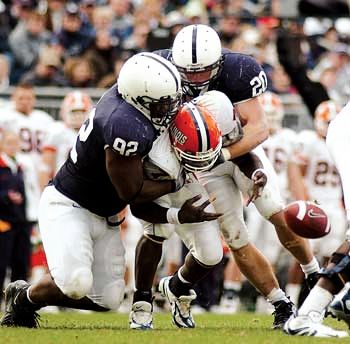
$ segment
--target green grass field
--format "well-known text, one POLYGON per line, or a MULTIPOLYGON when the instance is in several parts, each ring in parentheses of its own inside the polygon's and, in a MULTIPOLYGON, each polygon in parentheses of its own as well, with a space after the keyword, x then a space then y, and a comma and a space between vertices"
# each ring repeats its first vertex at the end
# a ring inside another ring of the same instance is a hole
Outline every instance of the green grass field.
MULTIPOLYGON (((177 329, 171 323, 170 314, 156 314, 154 319, 155 329, 151 331, 137 331, 128 329, 128 316, 124 314, 109 313, 103 314, 99 313, 89 314, 83 314, 67 312, 53 315, 41 314, 41 329, 0 328, 0 344, 7 344, 13 343, 18 344, 24 343, 28 344, 79 343, 121 343, 166 344, 173 343, 180 344, 184 343, 197 344, 224 344, 228 343, 233 344, 264 344, 317 343, 321 344, 334 343, 350 343, 350 339, 329 339, 286 336, 280 331, 275 331, 270 329, 272 317, 257 315, 250 313, 242 313, 228 316, 208 314, 208 315, 196 315, 197 328, 193 330, 177 329)), ((327 320, 326 323, 338 329, 346 329, 345 324, 332 320, 327 320)))

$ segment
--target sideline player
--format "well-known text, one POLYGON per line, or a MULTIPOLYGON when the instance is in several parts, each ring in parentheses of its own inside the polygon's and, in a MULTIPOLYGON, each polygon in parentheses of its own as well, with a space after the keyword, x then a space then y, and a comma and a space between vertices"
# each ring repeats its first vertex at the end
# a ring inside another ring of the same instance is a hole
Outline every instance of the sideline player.
POLYGON ((93 105, 92 101, 87 93, 78 90, 68 93, 63 99, 60 110, 61 121, 54 122, 49 128, 47 133, 43 140, 42 147, 42 152, 41 163, 39 167, 39 174, 40 186, 42 190, 53 177, 66 160, 72 147, 74 146, 77 134, 81 126, 86 119, 93 105))
MULTIPOLYGON (((5 290, 6 311, 1 321, 1 326, 13 326, 36 327, 38 320, 36 311, 45 305, 54 305, 66 307, 102 311, 118 308, 124 294, 124 249, 120 240, 119 227, 120 221, 116 215, 128 204, 147 202, 182 187, 181 178, 169 181, 156 182, 143 179, 142 159, 149 152, 158 133, 166 129, 172 120, 180 104, 182 94, 179 74, 172 64, 160 57, 151 53, 140 53, 130 58, 122 67, 117 84, 113 86, 104 94, 79 131, 75 146, 71 151, 70 155, 53 180, 53 184, 45 188, 40 202, 39 213, 39 225, 50 272, 37 283, 31 286, 23 281, 12 282, 5 290)), ((218 218, 216 214, 205 213, 203 208, 194 206, 188 201, 179 211, 179 218, 186 222, 188 218, 200 221, 210 218, 218 218)))
MULTIPOLYGON (((335 300, 331 305, 334 295, 338 294, 343 288, 345 283, 350 281, 350 237, 348 228, 345 240, 332 255, 327 267, 320 271, 320 278, 298 311, 298 316, 287 321, 284 327, 284 331, 288 334, 293 335, 323 337, 348 337, 347 331, 338 331, 322 324, 323 318, 327 307, 331 304, 330 310, 339 318, 345 320, 349 325, 350 321, 348 303, 350 296, 348 291, 341 299, 335 300)), ((327 146, 337 168, 341 179, 343 190, 348 223, 350 220, 350 165, 347 157, 350 150, 350 136, 348 130, 350 123, 350 103, 348 103, 329 125, 326 140, 327 146)))
MULTIPOLYGON (((328 126, 331 120, 335 118, 340 109, 338 105, 333 101, 329 100, 321 103, 316 109, 314 117, 314 124, 315 130, 304 130, 299 133, 297 141, 298 142, 294 160, 290 165, 290 172, 292 191, 296 199, 309 200, 314 201, 321 205, 326 212, 330 220, 332 231, 326 238, 315 239, 310 241, 314 252, 323 265, 327 262, 331 253, 342 243, 346 227, 346 218, 342 200, 342 190, 339 176, 332 158, 326 144, 326 137, 328 126)), ((301 305, 307 295, 302 287, 299 301, 301 305)))

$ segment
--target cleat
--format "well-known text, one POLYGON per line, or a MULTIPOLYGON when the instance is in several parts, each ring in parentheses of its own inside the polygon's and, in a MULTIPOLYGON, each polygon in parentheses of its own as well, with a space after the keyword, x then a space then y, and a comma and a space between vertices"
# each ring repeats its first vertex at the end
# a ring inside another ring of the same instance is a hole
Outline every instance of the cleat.
POLYGON ((26 282, 22 280, 18 280, 9 284, 5 291, 5 313, 0 322, 0 326, 15 327, 20 327, 37 328, 39 325, 39 320, 40 316, 36 311, 39 307, 24 306, 18 303, 17 297, 22 291, 26 291, 30 285, 26 282))
MULTIPOLYGON (((311 317, 306 315, 307 316, 299 316, 290 318, 285 324, 283 328, 284 332, 290 335, 301 336, 306 336, 321 337, 325 338, 328 337, 332 337, 339 338, 348 337, 348 333, 345 331, 341 331, 335 330, 330 327, 324 325, 318 321, 313 321, 311 317)), ((320 314, 318 318, 323 319, 320 314)))
POLYGON ((151 303, 144 301, 138 301, 133 304, 132 307, 129 317, 129 328, 132 329, 145 330, 149 330, 153 329, 153 307, 151 303))
POLYGON ((337 297, 333 300, 328 309, 328 312, 339 320, 342 320, 346 322, 349 327, 350 327, 350 290, 349 290, 341 297, 337 297))
POLYGON ((274 320, 272 328, 275 329, 282 329, 287 320, 291 317, 295 315, 296 311, 296 309, 294 305, 291 301, 287 302, 283 300, 281 301, 275 302, 273 305, 275 309, 273 313, 274 317, 274 320))
POLYGON ((191 302, 196 299, 196 294, 194 290, 189 290, 190 295, 184 295, 177 297, 170 291, 169 283, 172 277, 170 276, 161 279, 159 285, 159 290, 168 300, 171 306, 172 320, 175 325, 180 328, 194 328, 195 324, 194 320, 191 314, 191 302))

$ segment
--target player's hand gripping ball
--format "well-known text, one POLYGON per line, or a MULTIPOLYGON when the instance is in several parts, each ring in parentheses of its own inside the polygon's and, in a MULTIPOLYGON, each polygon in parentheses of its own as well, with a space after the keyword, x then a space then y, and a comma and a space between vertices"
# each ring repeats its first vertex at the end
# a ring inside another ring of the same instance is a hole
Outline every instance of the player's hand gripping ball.
POLYGON ((301 237, 313 239, 323 237, 330 232, 330 222, 328 217, 324 210, 319 206, 313 202, 305 201, 295 201, 285 207, 284 212, 284 216, 288 226, 294 232, 301 237))

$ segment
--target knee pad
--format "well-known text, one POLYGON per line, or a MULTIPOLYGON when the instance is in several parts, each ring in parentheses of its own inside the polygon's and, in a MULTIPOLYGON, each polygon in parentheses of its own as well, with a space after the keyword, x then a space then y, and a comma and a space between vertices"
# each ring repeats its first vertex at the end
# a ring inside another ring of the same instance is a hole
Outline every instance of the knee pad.
POLYGON ((105 286, 102 292, 102 296, 101 300, 97 301, 95 300, 94 302, 103 307, 107 308, 111 310, 117 310, 119 307, 124 298, 125 284, 124 280, 120 279, 112 282, 105 286))
POLYGON ((201 264, 205 266, 210 267, 214 266, 221 262, 221 261, 223 257, 223 250, 221 246, 220 249, 210 249, 209 247, 205 249, 198 250, 192 254, 197 261, 201 264))
POLYGON ((226 225, 227 224, 222 224, 221 226, 221 230, 225 239, 226 243, 232 250, 236 250, 241 248, 248 244, 249 242, 249 238, 248 231, 244 223, 243 222, 240 226, 237 222, 237 227, 233 230, 228 230, 228 228, 232 227, 233 223, 229 223, 226 225))
POLYGON ((339 292, 343 288, 346 282, 350 281, 350 258, 349 254, 344 254, 335 252, 330 259, 330 263, 336 264, 329 268, 322 268, 319 273, 319 276, 329 279, 335 286, 339 292))
POLYGON ((87 268, 79 268, 72 272, 72 273, 66 280, 64 284, 60 289, 65 295, 73 299, 80 299, 87 295, 91 289, 93 284, 93 276, 91 271, 87 268))

